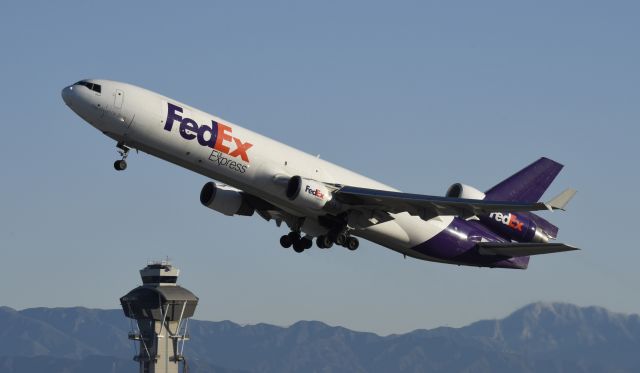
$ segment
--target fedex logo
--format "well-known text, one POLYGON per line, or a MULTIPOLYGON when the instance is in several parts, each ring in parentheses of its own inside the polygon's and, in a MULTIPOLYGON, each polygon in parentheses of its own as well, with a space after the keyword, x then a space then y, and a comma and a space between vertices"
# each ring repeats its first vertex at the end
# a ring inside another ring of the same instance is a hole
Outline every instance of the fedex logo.
POLYGON ((523 231, 523 222, 519 221, 516 215, 510 213, 506 214, 500 213, 491 213, 488 217, 495 219, 495 220, 504 224, 513 229, 517 230, 521 232, 523 231))
POLYGON ((324 200, 324 194, 319 190, 321 189, 313 189, 308 185, 306 185, 305 192, 318 198, 322 200, 323 198, 324 200))
POLYGON ((204 124, 200 125, 191 118, 182 117, 183 108, 168 102, 168 111, 164 130, 171 132, 175 122, 179 122, 179 132, 182 138, 189 140, 197 139, 198 143, 203 146, 209 147, 231 157, 239 157, 245 162, 249 162, 247 151, 254 145, 232 136, 232 128, 224 124, 212 120, 210 126, 204 124))

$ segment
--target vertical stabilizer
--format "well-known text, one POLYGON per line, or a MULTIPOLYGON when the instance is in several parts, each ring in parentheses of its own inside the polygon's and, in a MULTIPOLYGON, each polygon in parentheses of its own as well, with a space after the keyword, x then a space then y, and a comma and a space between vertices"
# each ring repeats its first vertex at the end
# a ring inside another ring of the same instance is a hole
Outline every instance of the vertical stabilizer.
MULTIPOLYGON (((550 159, 542 157, 493 187, 486 192, 486 200, 516 201, 521 202, 538 202, 544 193, 562 169, 563 165, 550 159)), ((541 217, 531 212, 518 213, 532 220, 551 238, 556 238, 558 233, 558 228, 541 217)))
POLYGON ((521 202, 537 202, 539 200, 561 170, 564 166, 548 158, 541 158, 493 187, 486 192, 486 200, 516 201, 521 202))

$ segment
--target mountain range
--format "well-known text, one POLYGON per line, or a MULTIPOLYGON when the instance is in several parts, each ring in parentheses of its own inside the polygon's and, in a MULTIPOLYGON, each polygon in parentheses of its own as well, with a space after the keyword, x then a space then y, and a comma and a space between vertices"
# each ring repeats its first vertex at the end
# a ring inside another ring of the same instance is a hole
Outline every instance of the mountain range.
MULTIPOLYGON (((462 328, 443 327, 384 336, 332 326, 316 321, 300 321, 288 327, 261 324, 242 326, 229 321, 216 322, 192 320, 189 326, 191 339, 185 349, 191 373, 208 372, 543 372, 640 372, 640 316, 615 313, 599 307, 582 307, 561 303, 533 303, 520 309, 503 319, 478 321, 462 328)), ((135 347, 126 337, 133 326, 120 310, 104 310, 81 308, 33 308, 18 311, 8 307, 0 307, 0 371, 6 373, 22 373, 137 372, 137 365, 132 359, 135 347)))

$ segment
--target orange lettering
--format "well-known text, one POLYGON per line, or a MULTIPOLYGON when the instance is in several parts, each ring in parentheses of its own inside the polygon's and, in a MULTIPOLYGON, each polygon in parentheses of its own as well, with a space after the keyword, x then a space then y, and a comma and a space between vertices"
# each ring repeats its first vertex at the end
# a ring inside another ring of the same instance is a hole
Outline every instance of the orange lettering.
POLYGON ((230 127, 220 123, 218 123, 218 132, 216 142, 214 148, 219 151, 224 153, 229 154, 230 150, 227 146, 223 144, 223 141, 232 141, 232 136, 225 132, 232 132, 232 129, 230 127))
POLYGON ((240 156, 244 162, 249 162, 249 159, 247 155, 247 150, 253 146, 251 143, 242 143, 242 141, 241 140, 237 138, 233 138, 237 146, 235 150, 229 154, 230 156, 235 157, 240 156))

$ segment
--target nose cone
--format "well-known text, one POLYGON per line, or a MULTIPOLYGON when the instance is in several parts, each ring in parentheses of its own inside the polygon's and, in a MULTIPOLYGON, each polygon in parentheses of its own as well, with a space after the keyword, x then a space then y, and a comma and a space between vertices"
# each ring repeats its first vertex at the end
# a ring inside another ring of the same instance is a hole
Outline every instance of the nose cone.
POLYGON ((63 100, 67 106, 72 106, 72 99, 74 87, 72 86, 67 86, 61 91, 61 95, 63 100))

